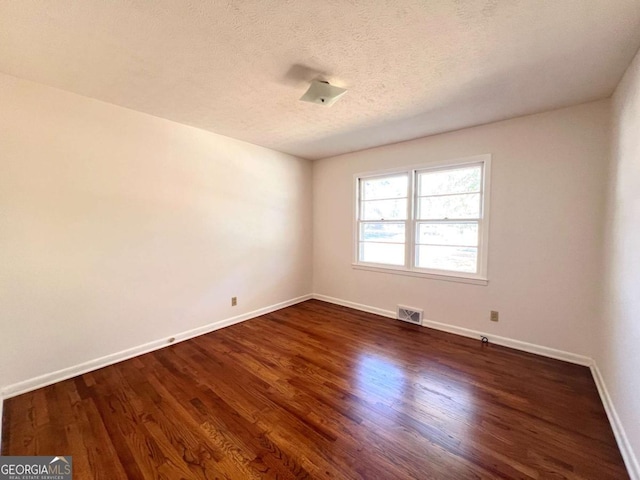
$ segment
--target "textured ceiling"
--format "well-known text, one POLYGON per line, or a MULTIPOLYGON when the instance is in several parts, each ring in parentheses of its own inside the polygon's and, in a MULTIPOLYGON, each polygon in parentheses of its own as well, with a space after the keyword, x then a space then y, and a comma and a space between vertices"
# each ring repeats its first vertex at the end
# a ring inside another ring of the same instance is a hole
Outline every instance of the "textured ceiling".
POLYGON ((378 0, 362 1, 294 0, 181 1, 175 0, 0 0, 0 71, 101 100, 307 158, 319 158, 610 96, 640 44, 640 0, 378 0), (339 102, 329 108, 297 100, 316 77, 350 90, 339 102))

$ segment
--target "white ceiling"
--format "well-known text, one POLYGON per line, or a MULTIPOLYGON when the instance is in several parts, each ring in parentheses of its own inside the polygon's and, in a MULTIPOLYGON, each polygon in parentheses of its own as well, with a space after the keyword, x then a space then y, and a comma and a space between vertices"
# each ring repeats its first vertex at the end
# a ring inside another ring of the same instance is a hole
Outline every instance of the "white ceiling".
POLYGON ((0 0, 0 71, 298 156, 314 159, 602 98, 611 94, 640 44, 640 0, 275 0, 215 0, 0 0), (329 108, 297 100, 316 77, 350 90, 339 102, 329 108))

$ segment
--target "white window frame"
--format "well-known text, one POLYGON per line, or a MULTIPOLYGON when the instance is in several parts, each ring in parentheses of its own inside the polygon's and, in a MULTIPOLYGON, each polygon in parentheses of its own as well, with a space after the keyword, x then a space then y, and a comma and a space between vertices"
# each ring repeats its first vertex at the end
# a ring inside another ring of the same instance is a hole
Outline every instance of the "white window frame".
POLYGON ((354 175, 354 202, 353 243, 354 247, 352 267, 356 269, 395 274, 482 285, 488 285, 488 256, 489 234, 491 158, 489 153, 475 156, 379 171, 360 173, 354 175), (416 252, 416 214, 418 193, 416 188, 417 174, 424 171, 460 168, 466 165, 476 165, 481 164, 483 168, 483 174, 481 190, 481 211, 478 220, 478 266, 477 273, 459 272, 447 270, 438 270, 414 267, 416 252), (408 179, 408 210, 405 233, 405 264, 401 266, 364 262, 359 261, 360 226, 360 212, 361 208, 360 193, 360 181, 364 179, 395 175, 407 173, 408 179))

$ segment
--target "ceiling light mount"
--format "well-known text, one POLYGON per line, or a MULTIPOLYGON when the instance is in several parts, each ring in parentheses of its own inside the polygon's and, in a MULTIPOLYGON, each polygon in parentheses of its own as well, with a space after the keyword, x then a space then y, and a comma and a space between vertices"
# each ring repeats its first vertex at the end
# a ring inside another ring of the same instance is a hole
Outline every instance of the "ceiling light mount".
POLYGON ((346 89, 334 86, 325 81, 313 80, 308 90, 299 100, 327 106, 330 106, 348 91, 346 89))

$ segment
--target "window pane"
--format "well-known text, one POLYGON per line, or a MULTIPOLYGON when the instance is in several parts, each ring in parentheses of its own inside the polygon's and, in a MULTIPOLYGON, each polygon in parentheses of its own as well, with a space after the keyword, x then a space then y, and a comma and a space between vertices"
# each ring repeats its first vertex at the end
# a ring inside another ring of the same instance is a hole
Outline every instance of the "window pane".
POLYGON ((477 273, 477 247, 459 247, 437 246, 427 246, 419 245, 417 248, 417 267, 424 268, 473 273, 477 273))
POLYGON ((447 170, 438 170, 419 173, 419 196, 446 194, 479 192, 481 188, 482 166, 473 166, 447 170))
POLYGON ((407 197, 408 185, 408 177, 406 173, 401 175, 363 179, 361 181, 361 194, 363 200, 385 199, 394 198, 407 197))
POLYGON ((365 242, 360 242, 360 261, 367 262, 394 265, 405 265, 405 250, 404 244, 383 243, 365 242))
POLYGON ((466 246, 478 246, 478 223, 440 224, 427 224, 423 223, 418 225, 418 244, 425 244, 447 245, 466 246))
POLYGON ((399 200, 386 200, 362 201, 363 210, 361 220, 402 220, 406 219, 407 213, 407 199, 401 199, 399 200))
POLYGON ((456 195, 437 197, 425 197, 419 199, 419 208, 418 219, 450 219, 473 218, 479 218, 480 214, 480 194, 463 194, 461 195, 456 195))
POLYGON ((387 242, 405 243, 405 223, 363 223, 361 226, 361 241, 387 242))

